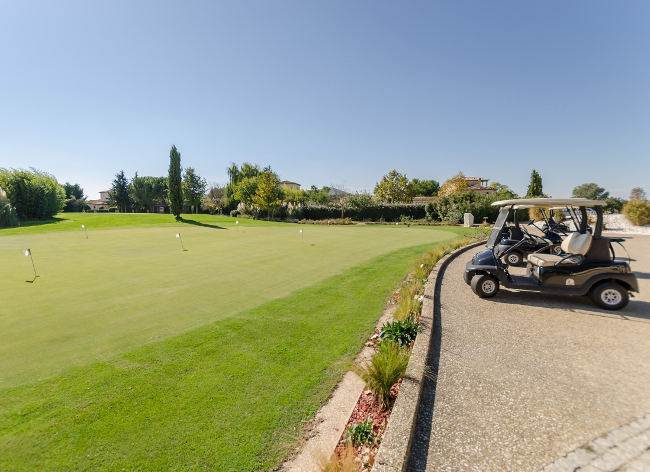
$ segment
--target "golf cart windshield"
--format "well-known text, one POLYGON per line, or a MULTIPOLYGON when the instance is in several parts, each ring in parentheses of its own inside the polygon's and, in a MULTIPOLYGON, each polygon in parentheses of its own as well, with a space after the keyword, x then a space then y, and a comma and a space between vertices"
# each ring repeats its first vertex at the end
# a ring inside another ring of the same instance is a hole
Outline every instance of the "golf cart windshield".
POLYGON ((497 218, 489 237, 487 243, 487 248, 492 248, 494 247, 506 221, 509 213, 510 207, 502 207, 497 218))

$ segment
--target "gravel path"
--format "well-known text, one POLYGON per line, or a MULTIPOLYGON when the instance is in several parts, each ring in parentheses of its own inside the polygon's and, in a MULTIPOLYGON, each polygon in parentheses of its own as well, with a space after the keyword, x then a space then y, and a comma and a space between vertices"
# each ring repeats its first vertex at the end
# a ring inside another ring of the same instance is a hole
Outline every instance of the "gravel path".
POLYGON ((622 312, 609 312, 596 308, 587 298, 546 297, 531 293, 503 290, 492 300, 479 299, 462 280, 463 267, 476 250, 461 255, 448 266, 443 279, 431 363, 438 380, 425 385, 408 470, 538 471, 577 448, 598 437, 650 413, 650 237, 636 236, 625 244, 634 259, 632 266, 639 278, 641 292, 622 312))

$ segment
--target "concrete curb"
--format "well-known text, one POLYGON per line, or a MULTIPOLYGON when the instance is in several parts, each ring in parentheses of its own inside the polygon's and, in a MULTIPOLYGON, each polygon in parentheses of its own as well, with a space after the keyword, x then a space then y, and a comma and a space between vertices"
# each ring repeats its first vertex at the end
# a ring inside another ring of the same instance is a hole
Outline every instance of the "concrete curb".
POLYGON ((377 472, 393 472, 406 470, 407 464, 412 442, 412 437, 416 422, 419 403, 430 350, 434 324, 434 298, 439 296, 439 289, 442 278, 438 276, 444 268, 455 258, 460 254, 468 250, 485 244, 485 240, 462 247, 442 257, 436 264, 430 274, 425 287, 421 318, 422 331, 416 338, 402 385, 391 415, 378 453, 372 471, 377 472))

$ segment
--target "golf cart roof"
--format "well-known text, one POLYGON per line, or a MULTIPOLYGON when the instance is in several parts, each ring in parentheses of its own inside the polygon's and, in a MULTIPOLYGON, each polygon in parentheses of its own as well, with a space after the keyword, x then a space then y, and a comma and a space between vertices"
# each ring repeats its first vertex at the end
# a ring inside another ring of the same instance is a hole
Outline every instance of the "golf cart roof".
POLYGON ((551 208, 560 206, 564 207, 568 206, 579 207, 584 207, 605 206, 606 202, 599 200, 593 200, 582 198, 528 198, 526 199, 513 199, 496 201, 492 203, 492 206, 500 206, 515 205, 519 208, 551 208))

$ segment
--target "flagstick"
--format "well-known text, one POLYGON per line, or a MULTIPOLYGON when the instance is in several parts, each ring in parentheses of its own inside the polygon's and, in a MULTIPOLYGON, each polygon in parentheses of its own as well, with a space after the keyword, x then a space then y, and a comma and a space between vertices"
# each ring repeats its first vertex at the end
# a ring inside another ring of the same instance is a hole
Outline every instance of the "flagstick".
POLYGON ((176 236, 180 241, 181 246, 182 250, 182 251, 186 251, 186 249, 184 247, 182 240, 182 238, 180 233, 177 233, 176 236))
POLYGON ((29 248, 24 251, 25 256, 29 256, 32 264, 34 275, 34 281, 38 276, 36 269, 32 254, 30 249, 29 248))

